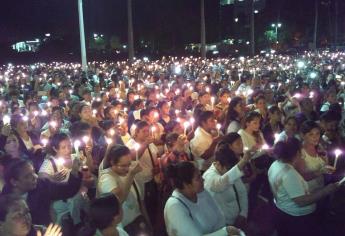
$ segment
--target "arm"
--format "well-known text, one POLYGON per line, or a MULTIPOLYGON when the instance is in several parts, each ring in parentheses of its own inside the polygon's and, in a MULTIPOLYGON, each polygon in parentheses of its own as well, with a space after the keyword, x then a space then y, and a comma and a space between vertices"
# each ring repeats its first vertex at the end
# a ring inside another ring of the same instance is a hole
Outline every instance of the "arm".
POLYGON ((330 194, 334 192, 338 189, 339 185, 339 183, 333 183, 328 185, 322 189, 311 194, 308 194, 298 197, 292 199, 297 205, 301 207, 309 205, 316 202, 321 199, 330 194))
POLYGON ((67 183, 61 183, 49 181, 49 183, 46 190, 46 192, 47 190, 51 200, 59 200, 66 199, 72 197, 79 191, 81 185, 82 177, 81 179, 81 174, 77 173, 79 174, 77 176, 71 172, 70 176, 67 183))
POLYGON ((235 181, 243 176, 243 174, 236 164, 235 166, 223 175, 221 176, 213 172, 205 173, 205 185, 209 185, 211 191, 216 192, 221 192, 225 190, 231 185, 233 185, 235 181))
POLYGON ((242 181, 243 180, 238 180, 235 184, 236 188, 238 192, 239 202, 241 209, 240 213, 239 214, 244 217, 247 218, 248 214, 248 195, 247 190, 245 186, 242 181))

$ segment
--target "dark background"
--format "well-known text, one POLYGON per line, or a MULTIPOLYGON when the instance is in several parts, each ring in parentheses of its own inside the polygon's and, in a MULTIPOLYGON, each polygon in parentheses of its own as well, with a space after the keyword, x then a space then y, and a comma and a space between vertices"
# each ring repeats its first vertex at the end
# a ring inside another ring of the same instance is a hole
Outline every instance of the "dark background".
MULTIPOLYGON (((25 61, 38 59, 79 60, 79 36, 77 0, 2 0, 0 11, 0 61, 19 60, 25 61), (45 32, 52 35, 49 42, 42 46, 39 53, 23 53, 19 55, 9 50, 9 45, 15 42, 44 37, 45 32)), ((133 0, 133 18, 136 55, 185 55, 185 46, 190 43, 198 43, 200 39, 200 0, 133 0), (142 45, 147 45, 146 49, 142 45)), ((314 0, 266 0, 266 7, 255 15, 255 30, 257 51, 267 47, 264 37, 264 32, 270 29, 271 23, 279 21, 284 25, 279 31, 281 42, 280 48, 305 47, 312 41, 314 21, 314 0)), ((114 57, 114 52, 110 50, 94 50, 89 46, 94 33, 103 34, 105 41, 109 42, 113 36, 122 44, 126 44, 127 38, 127 17, 126 0, 84 0, 84 17, 88 51, 88 57, 94 59, 105 59, 114 57)), ((206 28, 207 43, 214 43, 226 38, 241 38, 249 41, 249 18, 245 13, 237 14, 233 6, 225 6, 220 8, 219 0, 205 0, 206 28), (235 15, 239 18, 239 23, 234 23, 235 15)), ((334 43, 335 21, 335 0, 320 0, 318 47, 330 46, 334 43)), ((338 0, 339 7, 338 28, 338 44, 342 45, 344 41, 345 17, 345 1, 338 0)), ((125 57, 125 51, 116 57, 125 57)), ((247 50, 241 49, 244 54, 247 50)))

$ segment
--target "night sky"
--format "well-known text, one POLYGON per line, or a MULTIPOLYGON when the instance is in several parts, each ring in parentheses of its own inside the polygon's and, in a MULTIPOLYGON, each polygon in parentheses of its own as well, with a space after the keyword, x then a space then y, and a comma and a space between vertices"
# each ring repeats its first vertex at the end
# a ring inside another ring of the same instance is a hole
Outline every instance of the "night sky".
MULTIPOLYGON (((0 11, 0 43, 16 40, 27 40, 48 33, 65 37, 78 37, 78 23, 77 0, 2 0, 0 11)), ((134 34, 136 41, 145 40, 156 44, 160 44, 162 48, 167 47, 181 47, 188 43, 199 41, 200 19, 200 0, 133 0, 134 34)), ((306 37, 312 37, 314 9, 314 0, 267 0, 265 9, 256 15, 256 31, 258 36, 263 34, 270 24, 278 19, 283 23, 285 31, 289 32, 290 38, 297 32, 306 37)), ((127 31, 126 0, 84 0, 84 12, 86 32, 89 36, 94 32, 104 34, 109 37, 116 34, 122 42, 126 43, 127 31)), ((233 8, 228 6, 219 10, 219 0, 206 0, 206 20, 207 42, 214 42, 218 40, 221 32, 222 38, 233 35, 233 8), (221 21, 221 29, 219 26, 221 21)), ((320 37, 327 37, 331 40, 334 29, 334 8, 320 5, 320 37)), ((344 1, 339 0, 339 33, 344 32, 344 11, 345 5, 344 1)), ((241 23, 239 27, 245 27, 245 23, 241 23)))

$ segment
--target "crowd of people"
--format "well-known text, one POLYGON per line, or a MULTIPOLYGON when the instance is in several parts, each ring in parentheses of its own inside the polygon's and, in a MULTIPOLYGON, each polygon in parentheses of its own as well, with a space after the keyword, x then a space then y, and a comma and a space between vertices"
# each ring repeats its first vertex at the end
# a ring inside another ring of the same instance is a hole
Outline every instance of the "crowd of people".
POLYGON ((164 57, 160 60, 139 59, 134 62, 90 62, 87 71, 82 71, 81 65, 70 63, 38 63, 31 65, 5 65, 0 68, 0 109, 1 123, 0 146, 0 235, 12 236, 43 235, 50 236, 65 235, 99 236, 152 235, 159 236, 246 235, 250 236, 333 235, 344 235, 345 192, 342 186, 344 182, 345 118, 344 114, 345 84, 345 53, 321 51, 292 55, 280 55, 273 52, 251 58, 247 57, 214 59, 164 57))

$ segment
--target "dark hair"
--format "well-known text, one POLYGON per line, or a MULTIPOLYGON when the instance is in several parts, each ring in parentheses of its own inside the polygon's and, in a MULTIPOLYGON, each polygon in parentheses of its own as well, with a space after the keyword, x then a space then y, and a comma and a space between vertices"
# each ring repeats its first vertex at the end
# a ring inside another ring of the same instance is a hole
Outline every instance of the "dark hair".
POLYGON ((70 128, 72 138, 77 138, 83 135, 84 135, 85 131, 91 129, 91 127, 88 123, 80 121, 79 121, 72 123, 71 130, 70 128))
POLYGON ((245 116, 244 123, 246 129, 246 124, 252 121, 256 118, 262 119, 261 118, 261 114, 255 111, 252 111, 246 114, 248 115, 245 116))
POLYGON ((165 136, 165 143, 167 146, 167 147, 171 148, 178 139, 179 135, 180 134, 176 133, 172 132, 174 133, 170 133, 165 136))
POLYGON ((143 129, 145 127, 150 125, 145 121, 140 121, 142 120, 138 121, 139 122, 135 123, 136 127, 136 131, 139 130, 143 129))
POLYGON ((286 125, 290 120, 294 120, 297 125, 297 120, 295 116, 288 116, 284 121, 284 125, 286 125))
POLYGON ((296 138, 294 137, 290 137, 292 138, 289 138, 285 141, 280 141, 275 144, 274 149, 274 154, 275 154, 277 159, 281 160, 284 162, 290 162, 294 159, 296 155, 301 149, 301 145, 300 141, 296 138))
POLYGON ((4 172, 4 176, 5 184, 9 187, 11 187, 11 179, 18 179, 20 175, 22 172, 23 167, 27 165, 32 165, 32 164, 29 160, 21 159, 15 159, 9 163, 6 167, 4 172))
POLYGON ((254 100, 255 102, 256 105, 259 101, 263 99, 263 100, 267 100, 266 99, 264 95, 259 95, 256 97, 255 98, 254 100))
POLYGON ((0 196, 0 221, 5 221, 7 215, 11 207, 13 207, 14 204, 19 201, 23 201, 25 200, 21 197, 17 195, 10 194, 7 194, 0 196))
POLYGON ((105 166, 103 167, 109 167, 114 164, 116 164, 119 162, 120 158, 126 155, 130 154, 130 152, 129 148, 123 145, 115 145, 111 147, 110 147, 105 157, 104 164, 105 166))
POLYGON ((192 162, 180 162, 176 164, 172 164, 167 167, 166 174, 172 181, 175 188, 182 189, 184 188, 184 184, 191 184, 196 168, 192 162))
POLYGON ((238 112, 235 109, 235 108, 239 103, 243 101, 243 99, 241 97, 237 96, 232 98, 229 104, 228 111, 227 110, 226 118, 224 124, 224 129, 228 129, 227 128, 231 122, 231 121, 238 120, 239 116, 238 112))
POLYGON ((218 145, 215 151, 215 160, 219 162, 221 165, 222 166, 230 169, 231 168, 237 164, 238 160, 235 153, 229 148, 228 144, 221 144, 223 145, 218 145))
POLYGON ((278 106, 274 105, 272 107, 271 105, 268 109, 269 113, 273 114, 277 112, 281 112, 281 111, 278 106))
POLYGON ((213 112, 209 111, 202 111, 199 115, 197 121, 198 119, 198 124, 200 125, 204 122, 208 122, 206 121, 214 116, 213 112))
POLYGON ((319 125, 315 122, 311 120, 306 120, 308 121, 303 122, 300 129, 301 133, 304 134, 308 133, 313 129, 315 128, 320 130, 320 129, 319 125))
POLYGON ((102 196, 99 198, 94 200, 90 205, 90 216, 91 224, 94 228, 102 230, 109 226, 113 220, 114 216, 116 216, 120 214, 121 209, 121 205, 119 201, 115 195, 113 194, 109 194, 102 196))
POLYGON ((49 144, 50 148, 49 152, 53 155, 56 155, 56 151, 53 149, 59 149, 59 147, 60 143, 64 140, 69 140, 69 136, 66 134, 61 132, 54 134, 51 138, 50 136, 49 144))

